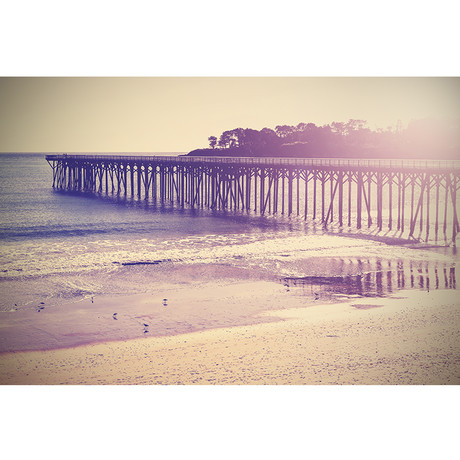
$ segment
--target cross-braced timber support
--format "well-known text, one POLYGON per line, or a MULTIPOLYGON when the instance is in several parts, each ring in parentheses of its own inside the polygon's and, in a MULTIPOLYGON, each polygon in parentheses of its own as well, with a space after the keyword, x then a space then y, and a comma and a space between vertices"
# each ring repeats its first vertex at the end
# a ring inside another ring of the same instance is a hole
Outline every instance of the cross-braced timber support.
POLYGON ((355 225, 358 230, 364 226, 380 232, 394 229, 416 240, 442 239, 454 243, 460 230, 457 207, 457 197, 460 186, 460 161, 286 159, 278 158, 256 158, 132 156, 59 154, 45 156, 53 171, 53 188, 60 190, 122 195, 140 199, 151 199, 162 203, 173 202, 182 207, 251 211, 264 215, 285 215, 315 221, 326 227, 333 225, 340 227, 355 225))

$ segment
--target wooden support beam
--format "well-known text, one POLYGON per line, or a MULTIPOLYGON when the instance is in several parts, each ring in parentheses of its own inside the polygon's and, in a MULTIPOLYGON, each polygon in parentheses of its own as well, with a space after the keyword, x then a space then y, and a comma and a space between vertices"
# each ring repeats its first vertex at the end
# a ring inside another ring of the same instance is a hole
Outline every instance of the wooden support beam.
POLYGON ((352 213, 352 172, 348 170, 348 227, 351 227, 352 213))
POLYGON ((309 172, 307 171, 309 170, 305 171, 305 184, 304 203, 304 220, 307 220, 308 210, 308 178, 309 172))
POLYGON ((144 192, 145 196, 144 199, 147 200, 148 200, 149 192, 149 184, 150 186, 149 175, 148 167, 146 164, 144 167, 144 173, 143 177, 144 181, 144 192))
POLYGON ((326 180, 325 176, 325 172, 323 171, 321 174, 321 222, 324 223, 325 221, 325 184, 326 180))
POLYGON ((447 237, 447 218, 448 200, 449 196, 450 180, 450 175, 447 175, 445 179, 445 190, 444 211, 444 216, 443 229, 443 233, 446 240, 447 237))
POLYGON ((436 201, 435 220, 435 239, 437 242, 438 237, 439 221, 439 187, 440 189, 439 176, 436 181, 436 201))
POLYGON ((299 186, 300 172, 301 171, 297 170, 297 185, 296 190, 297 208, 297 216, 301 215, 300 214, 300 188, 299 186))
POLYGON ((410 227, 410 231, 409 236, 413 236, 414 231, 418 216, 419 213, 422 207, 423 200, 423 196, 426 185, 426 179, 422 182, 422 186, 420 195, 415 213, 411 221, 410 227))
POLYGON ((411 209, 410 224, 409 229, 410 227, 410 235, 412 235, 413 231, 412 224, 414 221, 414 205, 415 185, 415 175, 413 175, 411 179, 412 179, 411 184, 411 209))
POLYGON ((263 207, 262 213, 263 215, 265 211, 270 200, 270 195, 272 187, 273 181, 273 177, 269 177, 267 194, 266 197, 263 207))
POLYGON ((157 166, 154 166, 151 173, 152 175, 151 193, 153 201, 156 201, 157 195, 157 166))
POLYGON ((317 175, 317 171, 316 168, 313 174, 313 219, 316 219, 316 194, 317 196, 316 189, 316 183, 317 175))
POLYGON ((285 171, 282 171, 282 215, 284 215, 285 211, 285 171))
POLYGON ((260 182, 260 213, 263 215, 265 211, 264 198, 265 200, 265 169, 261 169, 260 182))
POLYGON ((402 200, 401 196, 402 192, 402 184, 401 173, 398 173, 398 211, 397 226, 397 230, 400 230, 401 226, 401 208, 402 200))
POLYGON ((388 226, 389 230, 392 230, 392 217, 393 197, 393 188, 392 190, 393 182, 393 173, 390 172, 388 177, 389 191, 388 189, 389 197, 389 219, 388 226))
POLYGON ((132 164, 130 164, 130 177, 131 193, 131 197, 134 197, 134 165, 132 164))
POLYGON ((457 209, 457 178, 455 174, 454 173, 452 178, 451 185, 450 190, 451 188, 451 194, 453 214, 452 240, 452 242, 455 246, 456 242, 456 236, 460 228, 458 220, 457 209))
POLYGON ((254 212, 257 212, 257 199, 258 197, 257 182, 258 168, 254 169, 254 212))
POLYGON ((251 171, 249 170, 246 175, 246 210, 248 210, 248 212, 251 208, 251 171))
MULTIPOLYGON (((334 182, 333 177, 334 179, 334 174, 332 170, 329 172, 330 186, 330 218, 331 222, 333 222, 334 200, 335 191, 337 187, 334 190, 334 182)), ((328 218, 326 218, 326 223, 328 222, 328 218)), ((329 215, 329 210, 328 213, 329 215)))
POLYGON ((338 211, 339 217, 339 226, 342 227, 343 225, 343 184, 344 186, 343 179, 343 172, 341 169, 338 174, 338 179, 337 181, 339 189, 339 207, 338 211))
POLYGON ((362 222, 361 221, 362 201, 363 185, 362 172, 358 170, 357 183, 357 229, 361 229, 362 222))
POLYGON ((274 188, 274 198, 273 209, 273 213, 276 214, 278 213, 278 209, 279 189, 279 177, 278 172, 276 172, 274 188))
POLYGON ((405 201, 406 181, 406 176, 407 175, 403 174, 403 180, 402 193, 401 191, 402 196, 402 200, 401 217, 401 231, 403 234, 405 227, 405 201))
POLYGON ((330 217, 331 217, 331 223, 332 221, 333 203, 334 198, 338 187, 339 181, 337 181, 335 185, 335 187, 333 191, 331 191, 331 195, 330 204, 327 215, 325 220, 325 224, 327 224, 330 217))
POLYGON ((142 173, 141 169, 141 165, 139 162, 137 165, 137 195, 140 200, 141 194, 141 186, 142 182, 141 173, 142 173))
POLYGON ((363 194, 365 199, 366 207, 368 215, 368 228, 372 226, 371 207, 371 192, 372 176, 372 172, 370 171, 369 170, 367 174, 368 178, 368 193, 366 198, 365 188, 364 190, 363 188, 363 194))
POLYGON ((431 179, 429 174, 427 174, 427 178, 426 197, 426 241, 428 241, 430 228, 430 191, 431 179))
POLYGON ((377 224, 380 231, 382 230, 383 224, 383 185, 382 174, 379 170, 379 172, 377 172, 377 224))
POLYGON ((186 191, 185 184, 185 177, 186 173, 185 170, 185 166, 181 166, 180 171, 180 203, 181 207, 184 207, 185 203, 185 195, 186 191))
MULTIPOLYGON (((420 200, 420 220, 419 218, 420 233, 421 235, 422 231, 424 222, 424 215, 423 217, 424 211, 424 204, 423 206, 424 200, 424 194, 422 189, 419 200, 420 200)), ((422 175, 420 179, 422 182, 422 175)), ((426 186, 428 185, 427 183, 426 186)))

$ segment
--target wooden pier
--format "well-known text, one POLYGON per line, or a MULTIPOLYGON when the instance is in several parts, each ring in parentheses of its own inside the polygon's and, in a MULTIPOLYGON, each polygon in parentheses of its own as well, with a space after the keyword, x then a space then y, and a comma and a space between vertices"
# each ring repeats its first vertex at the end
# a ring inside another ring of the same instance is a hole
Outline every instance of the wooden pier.
POLYGON ((60 190, 122 195, 164 203, 169 202, 193 208, 204 207, 212 209, 250 211, 262 215, 297 216, 306 220, 311 219, 326 226, 336 225, 340 227, 371 228, 381 232, 395 231, 417 240, 424 241, 440 239, 454 244, 460 228, 457 207, 457 197, 460 186, 460 161, 412 160, 295 159, 265 158, 189 157, 55 154, 45 156, 53 171, 53 188, 60 190))

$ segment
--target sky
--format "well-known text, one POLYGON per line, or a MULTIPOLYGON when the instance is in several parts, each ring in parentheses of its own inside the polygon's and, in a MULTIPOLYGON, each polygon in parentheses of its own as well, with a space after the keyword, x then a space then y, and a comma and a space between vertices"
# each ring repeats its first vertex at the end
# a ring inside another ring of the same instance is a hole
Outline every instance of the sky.
POLYGON ((0 79, 0 152, 187 152, 196 148, 207 147, 209 135, 219 136, 223 131, 239 127, 257 129, 311 122, 320 125, 352 119, 365 119, 371 129, 393 127, 400 119, 404 127, 413 119, 433 118, 444 120, 460 120, 460 78, 431 77, 146 77, 4 77, 0 79))

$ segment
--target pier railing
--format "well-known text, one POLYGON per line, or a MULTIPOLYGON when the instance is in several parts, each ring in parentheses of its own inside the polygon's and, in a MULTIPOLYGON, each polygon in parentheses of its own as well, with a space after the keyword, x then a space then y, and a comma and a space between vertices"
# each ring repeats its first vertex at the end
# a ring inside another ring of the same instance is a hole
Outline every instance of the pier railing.
POLYGON ((146 162, 153 162, 157 161, 175 163, 207 163, 230 164, 259 165, 275 166, 282 165, 298 166, 305 167, 311 166, 320 167, 352 167, 396 169, 451 169, 460 170, 460 160, 447 160, 393 159, 352 159, 330 158, 291 158, 269 157, 232 157, 210 156, 162 156, 140 155, 96 155, 74 154, 52 154, 46 156, 46 160, 72 159, 85 161, 123 161, 146 162))

